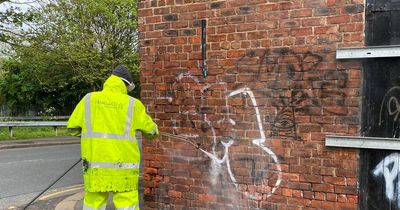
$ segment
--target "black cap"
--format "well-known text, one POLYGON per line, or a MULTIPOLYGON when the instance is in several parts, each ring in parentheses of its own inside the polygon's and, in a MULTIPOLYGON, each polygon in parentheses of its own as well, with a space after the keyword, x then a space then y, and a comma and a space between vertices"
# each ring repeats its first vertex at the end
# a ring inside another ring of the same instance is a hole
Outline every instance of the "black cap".
POLYGON ((133 83, 133 81, 131 73, 122 65, 118 65, 112 72, 113 75, 117 76, 126 80, 131 83, 133 83))

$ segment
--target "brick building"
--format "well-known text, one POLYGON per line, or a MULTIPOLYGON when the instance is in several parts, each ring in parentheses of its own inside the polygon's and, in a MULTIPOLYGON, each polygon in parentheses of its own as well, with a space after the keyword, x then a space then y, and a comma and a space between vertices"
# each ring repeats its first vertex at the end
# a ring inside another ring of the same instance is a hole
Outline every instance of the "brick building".
MULTIPOLYGON (((397 73, 364 74, 363 59, 348 59, 340 60, 336 58, 338 49, 380 45, 396 44, 398 38, 396 17, 400 17, 396 12, 378 11, 373 8, 380 8, 375 1, 351 0, 228 0, 224 1, 196 0, 143 0, 138 2, 139 8, 142 98, 162 132, 179 135, 183 139, 161 136, 157 142, 144 142, 144 184, 146 209, 358 209, 399 209, 397 185, 388 186, 387 172, 393 175, 391 181, 396 181, 398 167, 378 162, 386 156, 395 160, 397 153, 391 151, 326 146, 326 135, 343 136, 367 136, 398 137, 397 128, 397 98, 387 96, 387 91, 398 82, 397 73), (376 31, 388 23, 393 29, 387 33, 393 38, 379 38, 376 31), (383 132, 374 131, 374 127, 386 127, 383 132), (388 77, 393 78, 386 85, 388 77), (375 197, 374 188, 379 191, 375 197), (386 111, 380 107, 389 107, 386 111)), ((374 59, 379 65, 396 64, 397 60, 374 59)), ((385 6, 393 1, 385 0, 385 6)))

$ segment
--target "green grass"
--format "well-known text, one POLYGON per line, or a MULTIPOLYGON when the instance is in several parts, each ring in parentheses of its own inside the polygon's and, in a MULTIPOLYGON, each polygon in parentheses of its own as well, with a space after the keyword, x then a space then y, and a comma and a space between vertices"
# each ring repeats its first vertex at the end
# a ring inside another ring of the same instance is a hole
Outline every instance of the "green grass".
MULTIPOLYGON (((0 140, 6 140, 27 139, 31 139, 45 137, 51 137, 56 136, 56 134, 53 128, 54 127, 13 127, 13 137, 11 138, 9 137, 8 128, 4 127, 0 127, 0 140)), ((63 127, 59 127, 61 128, 58 128, 58 136, 68 136, 67 128, 63 127)))

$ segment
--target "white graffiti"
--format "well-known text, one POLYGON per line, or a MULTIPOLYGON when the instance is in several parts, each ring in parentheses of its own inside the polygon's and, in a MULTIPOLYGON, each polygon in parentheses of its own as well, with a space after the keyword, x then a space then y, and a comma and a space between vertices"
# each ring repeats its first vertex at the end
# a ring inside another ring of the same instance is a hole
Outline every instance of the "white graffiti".
POLYGON ((399 123, 400 107, 400 103, 398 97, 400 93, 400 88, 399 86, 395 86, 391 88, 390 88, 385 95, 381 103, 378 126, 382 126, 383 122, 389 123, 387 117, 389 115, 392 119, 393 117, 392 128, 392 137, 395 138, 400 137, 400 127, 399 123))
MULTIPOLYGON (((267 152, 272 158, 276 165, 278 171, 279 171, 277 180, 274 186, 271 191, 267 196, 271 196, 279 186, 280 185, 282 176, 281 171, 281 167, 279 163, 279 161, 275 153, 271 150, 264 144, 266 140, 264 128, 263 128, 259 110, 257 104, 256 100, 253 93, 249 88, 245 87, 234 91, 229 94, 228 93, 228 97, 232 97, 239 94, 246 94, 250 97, 251 101, 256 113, 256 116, 258 127, 260 134, 260 138, 258 139, 253 139, 252 142, 253 144, 267 152)), ((232 180, 235 184, 236 183, 233 178, 232 180)))
POLYGON ((377 177, 383 175, 385 182, 386 197, 391 201, 397 200, 397 206, 400 207, 400 195, 399 191, 400 187, 399 172, 399 160, 400 156, 399 153, 392 153, 384 158, 375 168, 373 171, 373 175, 377 177))
POLYGON ((394 121, 397 121, 400 113, 400 105, 396 97, 392 96, 394 95, 393 92, 397 90, 398 91, 400 91, 400 87, 398 86, 393 86, 395 87, 390 88, 385 95, 381 103, 380 113, 379 120, 379 124, 380 126, 383 122, 383 121, 382 117, 384 108, 387 108, 387 111, 390 116, 396 115, 394 117, 394 121), (384 106, 386 103, 386 107, 384 106), (389 100, 386 99, 389 98, 389 100))
MULTIPOLYGON (((194 140, 202 138, 198 133, 179 133, 179 120, 183 116, 184 119, 189 120, 191 115, 194 119, 196 116, 200 117, 203 124, 207 127, 208 137, 212 139, 212 144, 211 151, 207 151, 203 148, 199 148, 205 155, 211 159, 210 174, 210 180, 211 184, 216 185, 220 174, 223 172, 222 168, 225 167, 230 179, 237 190, 239 191, 239 184, 231 167, 231 162, 229 156, 229 148, 235 143, 235 134, 226 139, 218 139, 216 129, 211 121, 207 117, 207 113, 198 113, 199 110, 182 107, 181 103, 176 103, 180 106, 180 115, 181 117, 177 116, 173 123, 173 127, 174 133, 194 140), (217 147, 218 143, 221 143, 223 147, 222 151, 217 151, 217 147)), ((226 108, 228 110, 228 99, 239 95, 248 96, 254 109, 260 137, 252 140, 252 144, 256 147, 267 153, 274 163, 277 176, 274 184, 271 189, 267 194, 267 198, 270 196, 276 191, 280 185, 282 177, 281 166, 275 153, 265 145, 266 137, 262 122, 261 115, 257 105, 256 99, 250 88, 245 87, 232 91, 225 96, 226 108)), ((216 84, 206 84, 202 85, 197 78, 193 77, 190 73, 181 73, 176 77, 176 81, 172 85, 173 91, 173 97, 168 96, 169 101, 174 103, 174 100, 183 100, 176 98, 182 97, 186 100, 188 99, 194 102, 200 97, 200 101, 203 106, 204 103, 206 92, 215 85, 221 85, 220 83, 216 84), (196 90, 201 93, 196 95, 196 90), (183 93, 178 91, 183 91, 183 93)), ((223 118, 213 123, 220 123, 223 121, 232 126, 236 126, 236 122, 231 117, 232 113, 228 112, 223 118)), ((255 196, 247 192, 243 192, 248 198, 255 198, 255 196)), ((197 124, 192 122, 194 129, 200 130, 197 124)), ((261 185, 266 185, 267 183, 262 182, 261 185)))

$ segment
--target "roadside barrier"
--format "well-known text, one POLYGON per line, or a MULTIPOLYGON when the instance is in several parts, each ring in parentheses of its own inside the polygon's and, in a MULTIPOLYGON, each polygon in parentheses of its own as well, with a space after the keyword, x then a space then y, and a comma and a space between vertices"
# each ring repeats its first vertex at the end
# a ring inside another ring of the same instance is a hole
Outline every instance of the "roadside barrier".
POLYGON ((66 127, 67 123, 66 121, 14 121, 10 122, 0 122, 0 127, 8 127, 8 133, 10 138, 13 137, 13 127, 53 127, 55 132, 56 136, 58 135, 58 127, 66 127))

